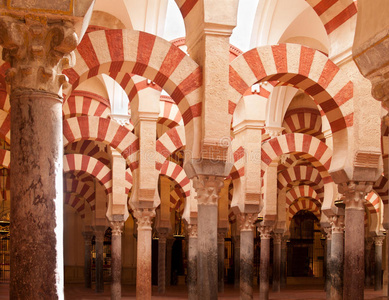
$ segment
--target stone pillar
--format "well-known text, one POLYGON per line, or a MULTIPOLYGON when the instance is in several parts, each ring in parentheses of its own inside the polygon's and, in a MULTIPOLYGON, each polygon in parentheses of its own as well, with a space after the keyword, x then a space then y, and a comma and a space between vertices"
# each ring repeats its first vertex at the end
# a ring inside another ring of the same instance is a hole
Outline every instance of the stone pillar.
MULTIPOLYGON (((101 228, 96 228, 95 231, 95 278, 96 284, 95 289, 96 293, 102 293, 104 290, 103 264, 103 246, 105 231, 105 227, 103 226, 102 225, 101 228)), ((99 225, 95 227, 100 227, 99 225)))
MULTIPOLYGON (((74 21, 70 15, 66 21, 57 15, 55 21, 49 19, 50 14, 38 16, 32 11, 20 13, 16 18, 11 17, 15 10, 6 11, 3 4, 0 20, 0 43, 3 48, 2 57, 11 65, 6 74, 6 81, 11 84, 10 102, 12 107, 10 114, 11 123, 12 147, 11 155, 12 169, 10 177, 12 198, 10 212, 11 225, 10 264, 10 299, 42 299, 43 296, 49 299, 63 299, 63 214, 63 157, 62 100, 61 86, 66 80, 65 76, 61 75, 62 69, 68 65, 64 57, 74 50, 77 44, 77 38, 74 27, 74 21)), ((38 4, 34 2, 29 7, 35 8, 38 4)), ((5 7, 11 7, 15 4, 10 3, 5 7)))
POLYGON ((188 267, 187 283, 188 287, 188 300, 198 300, 197 275, 197 244, 198 240, 197 231, 197 224, 188 224, 188 267))
POLYGON ((124 221, 112 221, 111 224, 112 231, 111 248, 111 272, 112 276, 111 289, 111 300, 121 300, 121 282, 122 260, 122 232, 124 224, 124 221))
POLYGON ((374 290, 379 291, 377 290, 382 290, 382 250, 383 242, 385 237, 383 236, 376 236, 375 238, 374 236, 375 254, 375 281, 374 290))
POLYGON ((240 235, 236 235, 233 237, 234 253, 234 287, 237 288, 240 286, 240 235))
POLYGON ((250 214, 242 213, 238 215, 240 226, 240 241, 241 245, 240 252, 240 299, 243 300, 249 299, 253 299, 253 281, 254 245, 254 222, 256 219, 256 214, 250 214))
POLYGON ((343 260, 344 246, 343 248, 344 240, 344 216, 340 215, 335 215, 330 217, 331 227, 332 225, 331 250, 331 257, 328 266, 329 273, 331 274, 330 283, 331 281, 330 294, 330 300, 339 300, 343 299, 343 260))
POLYGON ((157 229, 159 238, 158 241, 158 293, 163 295, 166 291, 166 243, 167 237, 169 230, 168 228, 159 228, 157 229))
POLYGON ((364 216, 365 212, 364 207, 364 199, 366 194, 371 190, 372 186, 363 182, 349 182, 347 186, 343 185, 339 186, 340 191, 343 191, 345 198, 344 202, 346 206, 345 211, 345 241, 344 264, 344 300, 362 300, 364 297, 364 216))
POLYGON ((273 243, 274 247, 273 254, 273 279, 272 290, 275 292, 280 292, 281 286, 281 246, 282 234, 280 233, 274 233, 273 238, 273 243))
POLYGON ((93 232, 87 231, 82 232, 84 239, 85 246, 84 244, 84 277, 85 287, 87 288, 91 288, 92 284, 91 269, 91 260, 92 242, 93 232))
POLYGON ((197 194, 198 206, 198 268, 197 272, 199 299, 217 299, 218 283, 217 239, 218 207, 219 192, 224 185, 224 177, 209 176, 203 175, 199 175, 193 179, 193 184, 197 194))
POLYGON ((280 285, 281 289, 285 289, 287 284, 287 240, 289 240, 285 237, 283 237, 281 243, 281 256, 280 275, 280 285))
POLYGON ((370 258, 371 256, 371 252, 372 246, 374 241, 370 238, 367 238, 365 241, 365 287, 370 287, 372 284, 373 280, 371 272, 371 267, 372 269, 371 262, 370 258))
POLYGON ((330 299, 331 291, 331 273, 330 269, 331 255, 331 247, 332 241, 331 243, 332 237, 332 228, 330 227, 325 227, 324 229, 326 236, 326 254, 325 252, 326 260, 326 266, 325 283, 326 299, 330 299))
MULTIPOLYGON (((174 241, 174 239, 172 238, 167 238, 166 249, 166 286, 170 286, 171 284, 171 275, 172 257, 172 249, 174 241)), ((197 271, 197 268, 196 269, 197 271)))
POLYGON ((224 250, 225 242, 225 237, 227 230, 227 228, 218 228, 218 241, 217 239, 218 245, 218 292, 224 292, 224 270, 225 266, 224 262, 225 256, 224 250))
POLYGON ((261 226, 259 227, 261 242, 260 268, 260 276, 259 299, 262 300, 269 300, 269 282, 270 260, 270 242, 272 230, 272 226, 261 226))
POLYGON ((152 251, 151 247, 152 245, 152 221, 155 216, 155 210, 151 208, 138 208, 134 211, 134 215, 137 220, 137 232, 138 230, 137 239, 137 258, 136 291, 136 300, 150 300, 152 293, 152 284, 151 277, 152 267, 151 269, 152 251))

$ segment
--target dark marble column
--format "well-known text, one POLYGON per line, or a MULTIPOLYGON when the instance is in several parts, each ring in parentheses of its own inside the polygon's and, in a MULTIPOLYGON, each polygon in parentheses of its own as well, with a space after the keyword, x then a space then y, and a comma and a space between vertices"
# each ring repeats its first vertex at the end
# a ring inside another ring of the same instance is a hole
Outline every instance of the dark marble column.
POLYGON ((256 214, 248 214, 242 213, 238 215, 240 226, 240 242, 241 246, 240 251, 240 300, 249 300, 253 299, 253 278, 254 248, 254 222, 256 218, 256 214))
MULTIPOLYGON (((171 279, 172 273, 171 275, 172 257, 172 249, 174 241, 174 238, 167 238, 166 245, 166 286, 170 286, 171 284, 171 279)), ((196 269, 197 271, 197 268, 196 269)))
POLYGON ((112 231, 111 248, 111 272, 112 276, 111 289, 111 300, 121 300, 121 282, 122 260, 122 233, 124 222, 122 221, 112 221, 111 224, 112 231))
POLYGON ((281 257, 280 276, 280 285, 281 289, 285 289, 287 285, 287 242, 288 238, 287 237, 283 237, 281 243, 281 257))
POLYGON ((280 233, 274 233, 273 238, 273 246, 274 244, 273 253, 273 279, 272 290, 275 292, 280 292, 281 286, 281 281, 280 283, 281 277, 281 246, 282 234, 280 233))
POLYGON ((344 256, 343 258, 344 248, 343 246, 344 242, 344 215, 335 215, 330 217, 330 220, 332 228, 331 247, 331 256, 330 261, 328 265, 328 269, 331 274, 330 283, 331 281, 330 294, 330 300, 339 300, 343 299, 343 266, 344 256))
POLYGON ((379 291, 377 290, 382 290, 382 252, 383 242, 385 237, 383 236, 376 236, 375 238, 374 236, 375 254, 375 281, 374 290, 379 291))
POLYGON ((372 266, 371 265, 371 254, 372 246, 374 242, 371 238, 367 238, 365 241, 365 287, 369 287, 372 285, 373 281, 371 270, 372 266))
POLYGON ((91 260, 92 242, 93 232, 89 231, 85 231, 83 232, 84 242, 84 277, 85 287, 87 288, 91 288, 92 284, 91 269, 91 260))
POLYGON ((364 183, 350 182, 346 185, 344 184, 339 187, 339 191, 343 193, 345 197, 344 201, 346 206, 345 213, 345 241, 344 264, 344 300, 362 300, 364 297, 364 216, 365 212, 364 205, 364 197, 371 189, 371 185, 364 183))
POLYGON ((235 288, 239 288, 240 284, 240 235, 236 235, 233 237, 234 253, 234 286, 235 288))
POLYGON ((105 227, 103 226, 96 226, 95 231, 95 279, 96 283, 95 290, 98 293, 102 293, 104 290, 103 264, 103 246, 105 231, 105 227))
POLYGON ((225 266, 224 262, 225 256, 224 250, 225 246, 225 237, 227 230, 227 228, 218 228, 218 279, 218 292, 224 292, 224 270, 225 266))
POLYGON ((188 224, 188 273, 187 277, 188 293, 188 300, 198 300, 197 275, 197 244, 198 240, 197 233, 197 224, 188 224))
POLYGON ((137 237, 137 258, 136 291, 136 299, 149 300, 151 299, 152 291, 152 282, 151 278, 152 274, 151 264, 152 256, 152 221, 155 216, 155 210, 151 208, 139 208, 134 211, 134 215, 137 220, 138 229, 137 227, 138 234, 137 237))
POLYGON ((218 201, 220 191, 224 184, 224 178, 222 177, 199 175, 193 179, 193 185, 197 193, 198 209, 198 268, 197 270, 198 274, 197 278, 198 282, 198 293, 199 299, 208 299, 212 300, 217 299, 218 283, 217 235, 218 215, 218 201))
POLYGON ((157 229, 159 238, 158 241, 158 293, 161 294, 165 294, 166 290, 166 243, 167 237, 169 230, 168 228, 159 228, 157 229))
POLYGON ((273 228, 270 226, 260 226, 259 228, 261 240, 261 244, 260 267, 260 276, 259 299, 262 300, 269 300, 269 284, 270 262, 270 242, 272 230, 273 228))
POLYGON ((332 232, 332 228, 330 227, 325 227, 324 229, 326 236, 326 254, 325 252, 326 258, 325 260, 326 266, 325 283, 326 299, 331 299, 331 273, 330 266, 331 260, 332 232))

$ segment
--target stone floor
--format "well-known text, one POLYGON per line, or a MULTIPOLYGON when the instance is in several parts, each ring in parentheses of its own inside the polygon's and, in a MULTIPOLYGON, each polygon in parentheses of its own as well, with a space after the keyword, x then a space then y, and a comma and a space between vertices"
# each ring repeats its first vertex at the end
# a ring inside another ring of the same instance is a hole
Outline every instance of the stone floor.
MULTIPOLYGON (((322 286, 304 286, 300 285, 298 286, 291 286, 279 293, 274 293, 270 292, 270 299, 301 299, 310 300, 325 299, 325 294, 322 290, 322 286)), ((105 293, 95 294, 92 290, 86 289, 81 285, 75 284, 65 285, 65 300, 75 300, 110 299, 109 285, 105 285, 105 293)), ((153 295, 152 299, 187 299, 186 286, 176 286, 168 288, 166 294, 162 296, 158 295, 156 287, 153 287, 153 295)), ((226 286, 224 293, 219 293, 219 299, 239 299, 239 291, 231 286, 226 286)), ((365 289, 365 299, 373 299, 378 300, 387 298, 382 296, 382 291, 377 292, 372 289, 365 289)), ((123 285, 123 295, 122 299, 135 299, 135 286, 129 286, 123 285)), ((9 299, 8 293, 10 287, 6 284, 0 284, 0 300, 9 299)), ((255 287, 254 299, 258 299, 258 287, 255 287)))

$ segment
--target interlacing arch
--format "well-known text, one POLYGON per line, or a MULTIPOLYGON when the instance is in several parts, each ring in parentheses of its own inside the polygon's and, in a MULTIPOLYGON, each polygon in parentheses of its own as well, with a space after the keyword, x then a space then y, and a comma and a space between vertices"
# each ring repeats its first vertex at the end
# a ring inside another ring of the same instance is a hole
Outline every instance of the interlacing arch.
POLYGON ((75 171, 81 171, 89 174, 96 178, 100 183, 104 186, 106 194, 112 193, 112 176, 111 169, 106 166, 95 158, 79 154, 65 154, 64 157, 64 172, 75 171))
POLYGON ((164 175, 170 178, 176 182, 181 188, 184 193, 184 197, 189 197, 190 193, 190 181, 182 167, 172 161, 166 160, 162 166, 161 170, 160 171, 160 175, 164 175))
POLYGON ((180 112, 177 106, 170 98, 171 97, 161 96, 160 107, 160 113, 158 119, 158 124, 164 125, 170 128, 172 128, 178 126, 183 125, 182 117, 180 112))
POLYGON ((186 139, 184 126, 178 126, 170 129, 161 136, 156 142, 156 170, 160 170, 166 159, 168 157, 177 150, 185 146, 186 144, 186 139))
POLYGON ((289 225, 291 221, 294 216, 298 211, 305 210, 312 212, 317 218, 319 221, 321 217, 320 209, 314 202, 309 199, 305 198, 300 198, 295 201, 291 204, 287 210, 288 210, 288 223, 289 225))
POLYGON ((126 160, 132 170, 136 169, 138 165, 137 158, 137 152, 139 149, 139 139, 130 131, 126 128, 111 120, 97 117, 87 116, 81 116, 67 119, 63 121, 64 148, 67 144, 82 140, 93 140, 103 142, 116 149, 126 160))
POLYGON ((64 192, 71 193, 79 195, 84 198, 86 202, 88 202, 90 206, 92 211, 95 210, 95 192, 93 188, 89 185, 79 180, 76 180, 71 178, 67 178, 64 182, 64 192))
POLYGON ((345 156, 343 152, 347 150, 348 136, 347 127, 353 126, 353 110, 352 105, 353 91, 353 84, 349 79, 345 73, 326 56, 317 50, 295 44, 279 44, 281 45, 265 46, 256 48, 244 53, 235 59, 230 65, 230 82, 231 88, 230 99, 235 106, 245 92, 255 83, 265 81, 278 81, 283 82, 300 89, 309 95, 313 97, 316 104, 320 106, 328 119, 333 136, 334 143, 334 155, 333 162, 342 167, 345 161, 345 156))
MULTIPOLYGON (((365 198, 365 206, 370 216, 370 222, 369 231, 374 232, 378 231, 380 229, 378 223, 380 219, 380 202, 381 200, 379 196, 373 191, 371 191, 365 198)), ((368 217, 366 213, 365 215, 365 225, 369 224, 368 223, 368 217)))
POLYGON ((70 96, 64 103, 62 109, 64 119, 81 116, 94 116, 104 118, 108 118, 111 112, 109 100, 101 96, 87 91, 74 90, 70 96))
POLYGON ((68 75, 71 86, 65 93, 69 95, 80 83, 94 76, 104 73, 109 74, 125 72, 142 76, 154 82, 168 93, 178 106, 182 116, 188 138, 191 144, 198 137, 194 133, 194 129, 201 125, 200 121, 202 106, 200 95, 200 88, 202 84, 202 76, 201 69, 193 60, 177 47, 158 37, 147 33, 124 29, 125 30, 108 30, 96 31, 86 34, 75 52, 77 64, 74 68, 65 70, 64 74, 68 75))
POLYGON ((66 193, 64 197, 64 204, 67 205, 68 205, 76 210, 76 212, 80 215, 81 219, 84 219, 85 217, 85 199, 82 197, 76 194, 70 193, 66 193))
POLYGON ((133 185, 133 180, 132 173, 130 168, 128 168, 127 170, 126 168, 125 177, 125 192, 128 196, 128 194, 130 191, 133 185))
POLYGON ((332 177, 327 173, 331 163, 332 151, 328 146, 316 138, 312 136, 299 133, 291 133, 289 134, 281 135, 266 141, 262 144, 261 157, 262 160, 261 173, 262 178, 269 164, 275 159, 284 154, 296 152, 301 152, 303 158, 307 159, 320 173, 324 184, 332 181, 332 177))
POLYGON ((314 189, 307 185, 300 185, 302 186, 297 186, 289 190, 286 194, 286 210, 296 199, 303 198, 309 198, 319 207, 321 207, 321 203, 319 198, 318 198, 317 194, 314 189))
POLYGON ((322 122, 320 113, 317 109, 305 108, 298 109, 288 110, 285 115, 282 125, 285 129, 285 133, 290 133, 295 132, 307 134, 314 136, 323 141, 324 137, 322 131, 322 122))

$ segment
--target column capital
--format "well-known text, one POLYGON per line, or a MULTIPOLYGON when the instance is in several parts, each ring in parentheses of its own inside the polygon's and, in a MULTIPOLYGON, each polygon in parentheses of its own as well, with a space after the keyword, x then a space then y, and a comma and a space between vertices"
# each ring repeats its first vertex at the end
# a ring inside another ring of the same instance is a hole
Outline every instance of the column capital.
POLYGON ((226 228, 218 228, 217 235, 218 244, 219 243, 224 243, 225 236, 228 231, 228 229, 226 228))
POLYGON ((288 238, 284 235, 281 240, 281 249, 287 249, 287 246, 288 238))
POLYGON ((326 238, 327 240, 331 240, 332 234, 332 227, 323 227, 323 230, 326 236, 326 238))
POLYGON ((134 216, 137 220, 138 230, 140 229, 147 230, 151 230, 152 221, 156 214, 154 208, 136 208, 134 211, 134 216))
POLYGON ((259 226, 258 229, 260 233, 260 236, 261 240, 264 239, 270 239, 272 236, 273 226, 259 226))
POLYGON ((169 234, 171 229, 166 227, 159 227, 156 229, 158 233, 159 242, 165 242, 166 244, 166 240, 169 234))
POLYGON ((334 215, 329 218, 331 226, 331 229, 332 233, 343 233, 344 231, 344 216, 340 215, 334 215))
POLYGON ((342 183, 338 185, 339 189, 339 192, 345 196, 344 202, 346 206, 346 209, 353 209, 364 210, 364 199, 367 193, 371 191, 373 186, 373 182, 361 182, 351 181, 346 183, 342 183))
POLYGON ((97 242, 101 242, 101 244, 104 240, 105 232, 105 230, 95 230, 94 233, 95 237, 95 241, 97 242))
POLYGON ((257 214, 247 213, 240 213, 237 217, 239 218, 240 230, 241 231, 252 231, 254 228, 254 222, 255 222, 257 218, 257 214))
POLYGON ((376 246, 382 246, 385 239, 385 236, 377 236, 373 238, 374 240, 375 247, 376 246))
POLYGON ((82 233, 85 243, 85 244, 90 245, 91 245, 92 241, 93 233, 92 231, 83 231, 82 233))
POLYGON ((218 201, 220 197, 219 194, 221 190, 224 185, 224 177, 203 175, 199 175, 193 178, 193 185, 195 189, 197 194, 195 198, 197 199, 199 205, 217 205, 218 201))
POLYGON ((374 240, 370 238, 366 238, 365 241, 365 246, 366 250, 371 250, 372 246, 374 242, 374 240))
POLYGON ((71 53, 77 47, 78 39, 73 19, 59 20, 50 19, 45 16, 41 16, 25 15, 23 18, 4 15, 0 17, 0 42, 3 47, 3 59, 10 63, 10 69, 6 70, 6 81, 11 84, 12 91, 19 89, 27 89, 44 91, 59 95, 62 85, 68 81, 67 77, 63 74, 61 74, 63 69, 71 67, 76 57, 71 53))
POLYGON ((122 234, 123 229, 124 225, 124 221, 111 221, 110 224, 111 224, 112 234, 114 236, 121 236, 122 234))
POLYGON ((279 244, 277 245, 281 244, 283 234, 281 233, 273 233, 273 243, 275 244, 279 244))
POLYGON ((196 224, 188 224, 187 226, 187 230, 189 238, 197 238, 198 236, 198 225, 196 224))

